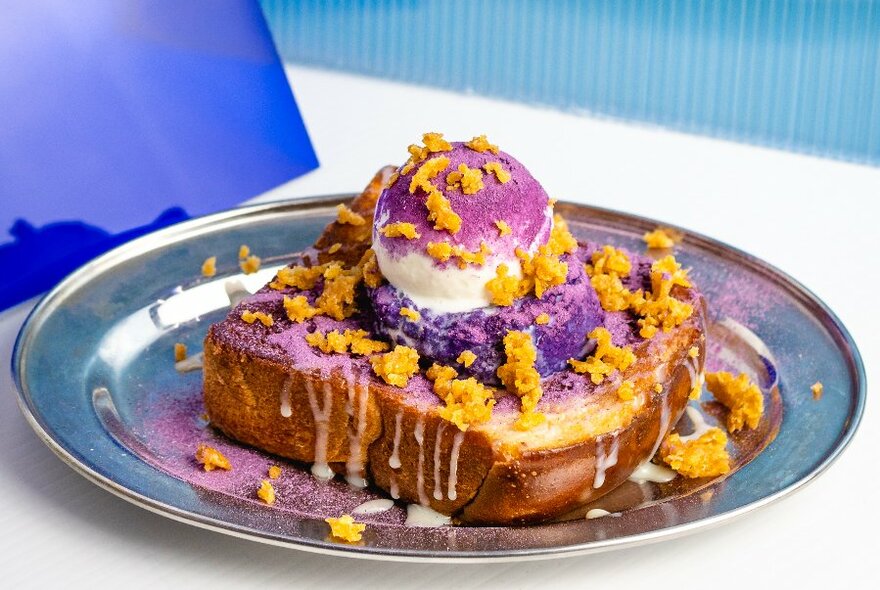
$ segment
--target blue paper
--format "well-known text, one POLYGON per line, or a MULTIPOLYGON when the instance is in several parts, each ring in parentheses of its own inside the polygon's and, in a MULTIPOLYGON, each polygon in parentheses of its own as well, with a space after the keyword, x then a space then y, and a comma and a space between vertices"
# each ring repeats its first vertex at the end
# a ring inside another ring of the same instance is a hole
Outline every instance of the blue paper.
MULTIPOLYGON (((5 232, 21 219, 16 236, 42 236, 38 251, 19 245, 0 250, 26 264, 34 277, 52 257, 41 259, 38 252, 60 249, 71 268, 118 242, 131 227, 145 229, 169 223, 163 212, 175 207, 174 220, 226 208, 316 168, 318 163, 258 3, 250 0, 225 0, 208 3, 187 1, 31 0, 0 5, 0 246, 6 241, 5 232), (56 222, 70 222, 88 227, 88 245, 77 254, 79 240, 48 241, 58 234, 56 222)), ((50 285, 0 277, 0 308, 30 296, 50 285)))

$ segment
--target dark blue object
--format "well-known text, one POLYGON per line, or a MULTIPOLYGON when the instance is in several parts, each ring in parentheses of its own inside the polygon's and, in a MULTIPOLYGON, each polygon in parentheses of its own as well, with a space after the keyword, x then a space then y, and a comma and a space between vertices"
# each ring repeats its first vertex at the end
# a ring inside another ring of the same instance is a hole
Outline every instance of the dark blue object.
MULTIPOLYGON (((0 244, 5 241, 4 232, 20 219, 13 236, 21 242, 2 251, 28 270, 11 279, 6 272, 0 280, 0 309, 50 287, 57 268, 76 266, 134 233, 169 223, 166 215, 144 226, 171 207, 180 207, 193 216, 229 207, 315 168, 318 164, 258 3, 250 0, 224 0, 215 2, 86 0, 73 3, 54 0, 0 3, 0 217, 0 244), (64 264, 58 265, 57 256, 39 257, 39 251, 63 253, 64 264), (65 236, 61 242, 49 242, 54 236, 65 236), (48 226, 34 234, 30 227, 48 226), (75 229, 81 238, 68 239, 75 229)), ((181 211, 171 216, 175 220, 186 215, 181 211)))

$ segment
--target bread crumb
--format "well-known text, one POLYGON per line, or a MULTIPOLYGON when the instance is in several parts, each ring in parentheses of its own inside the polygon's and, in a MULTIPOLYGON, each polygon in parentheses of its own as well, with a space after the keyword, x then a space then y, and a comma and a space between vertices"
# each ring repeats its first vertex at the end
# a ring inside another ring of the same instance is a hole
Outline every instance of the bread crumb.
POLYGON ((512 229, 509 224, 502 220, 497 220, 494 222, 499 231, 499 237, 503 237, 512 233, 512 229))
POLYGON ((262 480, 260 486, 257 491, 257 495, 262 501, 268 505, 274 504, 275 500, 275 490, 269 480, 262 480))
POLYGON ((730 469, 730 457, 726 450, 727 436, 721 429, 714 427, 709 429, 696 439, 684 440, 676 433, 671 434, 661 443, 660 454, 661 459, 677 472, 687 478, 711 477, 728 473, 730 469))
POLYGON ((256 272, 260 269, 261 264, 261 260, 258 256, 252 255, 248 255, 245 259, 240 261, 240 267, 245 274, 252 274, 256 272))
POLYGON ((366 527, 365 524, 355 522, 352 516, 346 514, 338 518, 329 517, 324 520, 330 525, 332 539, 333 538, 339 541, 352 543, 360 541, 362 537, 362 534, 366 527))
POLYGON ((646 243, 649 249, 665 249, 672 248, 676 242, 675 238, 663 228, 658 228, 643 235, 643 239, 646 243))
POLYGON ((757 427, 763 414, 764 408, 764 401, 762 393, 759 387, 750 381, 748 375, 742 373, 735 378, 730 372, 721 372, 705 374, 707 389, 720 402, 730 410, 727 419, 727 428, 731 433, 742 429, 745 424, 752 430, 757 427))
POLYGON ((276 465, 273 465, 268 468, 268 477, 271 479, 276 479, 280 476, 282 471, 280 467, 276 465))
POLYGON ((353 211, 347 206, 344 204, 340 204, 336 206, 337 212, 337 223, 342 224, 347 224, 355 226, 360 226, 366 224, 366 219, 361 215, 353 211))
POLYGON ((822 396, 824 387, 821 382, 818 381, 811 386, 811 390, 813 397, 813 399, 818 401, 822 396))
POLYGON ((208 472, 216 469, 231 470, 232 466, 226 457, 218 450, 210 446, 200 443, 195 453, 195 460, 203 466, 204 471, 208 472))
POLYGON ((251 324, 258 320, 266 327, 271 327, 274 322, 272 316, 259 311, 255 312, 251 312, 250 310, 244 310, 241 315, 241 319, 247 323, 251 324))
POLYGON ((174 356, 175 362, 179 362, 185 360, 187 357, 187 348, 185 344, 179 342, 174 344, 174 356))
POLYGON ((356 355, 367 355, 387 351, 389 347, 388 343, 371 339, 368 332, 364 330, 353 330, 347 329, 342 332, 334 330, 324 334, 319 331, 306 334, 304 338, 309 345, 327 354, 332 353, 343 354, 349 352, 356 355))
POLYGON ((328 250, 329 255, 330 254, 334 254, 339 251, 342 247, 342 243, 337 242, 333 244, 332 244, 328 250))
POLYGON ((529 429, 544 421, 543 417, 534 416, 539 401, 543 394, 539 373, 534 365, 537 359, 537 351, 530 335, 526 332, 509 330, 503 340, 506 362, 498 368, 497 374, 504 386, 521 399, 521 415, 514 427, 523 430, 529 429))
POLYGON ((416 230, 415 225, 411 223, 401 222, 395 222, 384 226, 378 231, 383 235, 390 238, 404 237, 410 240, 421 238, 421 235, 416 230))
POLYGON ((412 348, 400 345, 396 345, 389 353, 371 356, 370 360, 374 373, 387 383, 399 387, 405 387, 408 383, 410 378, 419 371, 418 361, 419 357, 418 352, 412 348))
POLYGON ((467 369, 471 366, 477 358, 476 354, 469 350, 465 350, 457 357, 456 362, 463 364, 467 369))
POLYGON ((215 276, 216 272, 216 256, 213 256, 206 259, 203 263, 201 267, 201 274, 205 277, 211 277, 215 276))
POLYGON ((488 140, 486 135, 482 135, 472 138, 469 142, 465 142, 465 146, 477 152, 484 153, 487 151, 493 154, 497 155, 499 151, 498 146, 491 144, 488 140))
POLYGON ((418 322, 421 318, 421 314, 417 311, 407 307, 401 307, 399 314, 404 317, 411 321, 418 322))
POLYGON ((695 359, 698 358, 699 354, 699 348, 696 346, 692 346, 688 351, 688 356, 695 359))
POLYGON ((549 314, 545 313, 540 313, 535 319, 535 323, 539 325, 545 325, 549 323, 550 322, 550 318, 549 314))
POLYGON ((487 174, 494 174, 498 181, 502 184, 506 184, 511 178, 511 173, 503 168, 502 164, 499 162, 489 162, 483 165, 483 170, 485 170, 487 174))
POLYGON ((247 258, 250 254, 250 250, 249 246, 245 245, 241 245, 239 249, 238 256, 239 259, 243 259, 247 258))
POLYGON ((635 355, 630 347, 618 347, 613 344, 611 338, 611 334, 605 327, 598 327, 589 333, 588 338, 596 340, 596 347, 594 351, 586 360, 582 361, 573 358, 568 361, 575 371, 582 374, 589 373, 591 381, 598 385, 609 375, 616 370, 623 372, 635 361, 635 355))

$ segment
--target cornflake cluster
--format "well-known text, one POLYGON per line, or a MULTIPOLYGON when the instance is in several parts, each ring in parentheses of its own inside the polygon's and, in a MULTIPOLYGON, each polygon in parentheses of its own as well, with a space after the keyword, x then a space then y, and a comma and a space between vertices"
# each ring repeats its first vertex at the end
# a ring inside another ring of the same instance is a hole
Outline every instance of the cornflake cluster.
POLYGON ((505 388, 521 398, 521 414, 515 425, 518 429, 527 430, 545 421, 545 416, 535 411, 538 403, 543 394, 539 373, 535 367, 535 363, 537 359, 537 351, 529 334, 525 332, 512 330, 507 332, 503 340, 506 362, 498 368, 497 374, 505 388))
POLYGON ((445 366, 435 363, 426 373, 426 377, 433 382, 433 392, 444 401, 445 407, 439 408, 438 415, 442 418, 453 423, 462 431, 466 431, 471 424, 485 423, 490 419, 495 402, 493 389, 484 385, 472 377, 465 379, 459 379, 457 371, 453 367, 445 366))
MULTIPOLYGON (((598 327, 588 334, 588 338, 596 341, 596 347, 593 353, 584 362, 576 359, 569 359, 569 363, 577 373, 588 373, 592 382, 598 385, 615 370, 624 371, 634 362, 636 357, 631 348, 627 347, 617 347, 612 343, 610 331, 603 327, 598 327)), ((629 399, 633 398, 630 394, 629 399)))

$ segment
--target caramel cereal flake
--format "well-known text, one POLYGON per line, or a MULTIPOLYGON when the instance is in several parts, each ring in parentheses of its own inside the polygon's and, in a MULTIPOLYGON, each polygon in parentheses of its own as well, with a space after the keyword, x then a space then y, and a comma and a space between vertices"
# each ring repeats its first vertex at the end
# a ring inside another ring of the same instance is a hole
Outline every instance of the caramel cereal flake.
POLYGON ((367 222, 365 218, 352 210, 344 204, 340 204, 336 206, 337 212, 337 223, 358 226, 363 225, 367 222))
POLYGON ((658 228, 643 235, 643 239, 649 249, 666 249, 671 248, 677 243, 673 233, 663 228, 658 228))
POLYGON ((484 188, 483 177, 483 171, 477 168, 470 168, 463 163, 458 166, 457 170, 451 172, 446 176, 447 191, 456 190, 460 189, 464 194, 471 195, 475 194, 484 188))
POLYGON ((418 361, 419 357, 418 352, 412 348, 400 345, 396 345, 389 353, 371 356, 370 360, 374 373, 387 383, 399 387, 405 387, 408 383, 410 378, 419 371, 418 361))
POLYGON ((355 522, 352 516, 346 514, 338 518, 329 517, 324 520, 329 524, 332 538, 338 541, 353 543, 361 540, 362 534, 366 527, 365 524, 355 522))
POLYGON ((178 342, 174 344, 174 356, 175 362, 179 362, 185 360, 187 357, 187 349, 186 345, 178 342))
POLYGON ((814 400, 818 400, 822 398, 824 386, 821 382, 818 381, 811 386, 811 390, 814 400))
POLYGON ((250 250, 249 246, 245 245, 241 245, 239 249, 238 256, 239 259, 243 259, 247 258, 250 254, 250 250))
POLYGON ((720 402, 730 410, 727 419, 727 427, 730 432, 735 432, 746 426, 751 429, 757 428, 764 411, 764 401, 762 393, 759 387, 750 380, 747 374, 741 374, 735 377, 730 372, 721 372, 705 374, 707 389, 720 402))
POLYGON ((414 224, 405 222, 395 222, 384 226, 378 231, 383 235, 390 238, 403 237, 410 240, 417 239, 422 236, 417 232, 414 224))
POLYGON ((535 319, 535 323, 539 325, 545 325, 549 323, 550 322, 550 318, 549 314, 545 313, 540 313, 535 319))
POLYGON ((522 415, 515 425, 517 429, 525 430, 543 422, 543 418, 531 415, 536 413, 537 404, 543 395, 543 391, 540 380, 540 375, 534 365, 537 359, 537 351, 529 333, 518 331, 508 331, 503 340, 506 362, 498 368, 497 374, 503 384, 507 389, 521 398, 521 409, 522 415))
POLYGON ((407 318, 409 320, 415 322, 421 320, 421 314, 417 311, 407 307, 402 307, 399 312, 400 315, 407 318))
POLYGON ((211 277, 215 276, 216 272, 216 256, 213 256, 206 259, 203 263, 201 267, 201 274, 205 277, 211 277))
POLYGON ((271 479, 277 479, 281 474, 281 469, 278 465, 273 465, 268 468, 268 477, 271 479))
POLYGON ((592 382, 598 385, 609 375, 616 370, 623 372, 635 361, 635 355, 630 347, 617 347, 612 343, 610 331, 603 327, 598 327, 588 334, 588 338, 596 340, 596 347, 593 353, 584 362, 576 359, 569 359, 569 363, 577 373, 589 373, 592 382))
POLYGON ((495 404, 494 390, 486 386, 473 378, 457 379, 457 372, 454 368, 434 363, 426 373, 426 377, 434 382, 433 387, 434 393, 443 400, 446 405, 437 411, 440 417, 454 424, 462 431, 466 431, 470 425, 487 422, 491 418, 492 410, 495 404))
POLYGON ((195 453, 195 460, 202 465, 205 471, 212 471, 215 469, 232 470, 232 466, 226 457, 218 450, 210 446, 200 443, 195 453))
POLYGON ((688 351, 688 356, 695 359, 699 356, 699 348, 696 346, 692 346, 688 351))
POLYGON ((477 358, 476 354, 469 350, 465 350, 457 357, 456 362, 463 364, 467 369, 474 363, 477 358))
POLYGON ((730 458, 726 448, 727 436, 721 429, 714 427, 709 429, 696 439, 684 440, 676 433, 671 434, 661 443, 660 454, 661 459, 677 472, 687 478, 712 477, 730 472, 730 458))
POLYGON ((259 311, 255 312, 251 312, 250 310, 244 310, 241 315, 241 319, 247 323, 251 324, 258 320, 266 327, 271 327, 274 322, 272 316, 259 311))
POLYGON ((262 480, 261 484, 256 493, 260 500, 261 500, 268 505, 274 504, 276 495, 275 494, 275 490, 269 480, 262 480))
POLYGON ((497 155, 499 151, 498 146, 491 144, 488 140, 486 135, 482 135, 472 138, 469 142, 465 142, 465 146, 477 152, 484 153, 487 151, 493 154, 497 155))
POLYGON ((498 181, 502 184, 506 184, 511 178, 511 173, 503 168, 502 164, 499 162, 489 162, 483 165, 483 169, 489 174, 494 174, 498 181))
POLYGON ((261 259, 254 255, 248 255, 245 259, 240 261, 240 267, 245 274, 252 274, 258 271, 261 265, 261 259))
POLYGON ((499 231, 499 236, 501 237, 512 234, 512 230, 508 223, 502 220, 497 220, 494 222, 499 231))

